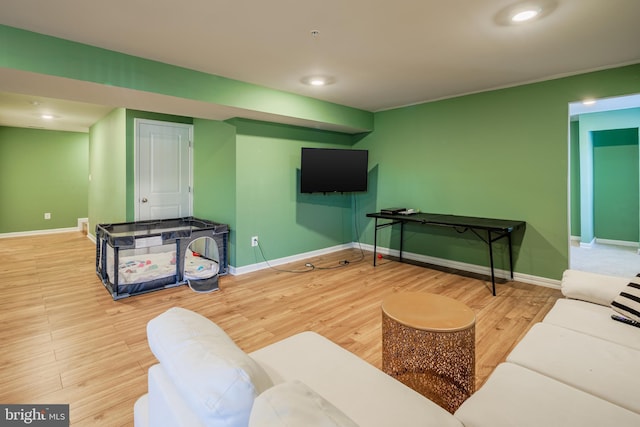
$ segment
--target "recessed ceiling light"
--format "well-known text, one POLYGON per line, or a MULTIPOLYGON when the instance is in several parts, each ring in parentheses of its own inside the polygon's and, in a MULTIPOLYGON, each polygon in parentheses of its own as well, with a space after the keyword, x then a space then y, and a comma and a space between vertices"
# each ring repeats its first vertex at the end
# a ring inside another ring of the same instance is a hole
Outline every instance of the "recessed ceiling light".
POLYGON ((313 86, 323 86, 326 84, 326 80, 323 78, 317 77, 319 78, 312 78, 309 80, 309 84, 313 86))
POLYGON ((522 22, 530 20, 534 18, 539 15, 540 11, 539 9, 528 9, 515 13, 510 19, 514 22, 522 22))
POLYGON ((305 77, 301 80, 304 84, 317 87, 329 85, 335 83, 335 78, 328 76, 321 76, 309 76, 305 77))
POLYGON ((539 20, 548 15, 558 6, 558 0, 523 0, 514 3, 502 9, 494 16, 494 20, 498 25, 505 26, 512 26, 539 20))
POLYGON ((54 116, 50 114, 43 114, 42 113, 41 118, 46 120, 50 120, 54 118, 54 116))

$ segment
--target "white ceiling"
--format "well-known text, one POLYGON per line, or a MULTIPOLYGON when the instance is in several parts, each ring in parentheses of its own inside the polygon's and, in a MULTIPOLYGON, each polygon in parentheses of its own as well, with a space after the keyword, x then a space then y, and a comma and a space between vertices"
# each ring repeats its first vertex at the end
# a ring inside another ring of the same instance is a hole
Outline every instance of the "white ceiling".
POLYGON ((113 107, 43 97, 9 93, 0 93, 0 126, 25 127, 78 132, 87 132, 91 125, 111 111, 113 107), (54 115, 53 119, 45 119, 41 117, 45 114, 54 115))
MULTIPOLYGON (((520 1, 502 0, 329 0, 318 1, 300 0, 111 0, 98 3, 84 0, 1 0, 0 23, 142 57, 371 111, 375 111, 640 62, 640 0, 538 0, 554 6, 548 15, 536 21, 519 25, 504 25, 499 22, 505 8, 520 1), (303 77, 322 73, 335 78, 335 83, 325 87, 309 87, 300 82, 303 77)), ((21 119, 18 110, 33 115, 33 110, 24 107, 36 92, 32 77, 25 73, 12 84, 0 86, 0 124, 21 119), (28 99, 16 98, 13 93, 28 94, 28 99), (14 113, 12 117, 2 105, 6 103, 14 113)), ((80 90, 69 90, 74 101, 134 108, 129 105, 110 105, 97 96, 85 98, 80 90)), ((56 105, 74 112, 77 103, 56 105)), ((61 97, 54 89, 44 91, 54 98, 61 97)), ((90 122, 90 117, 77 117, 78 124, 90 122)), ((234 112, 218 111, 223 116, 234 112)))

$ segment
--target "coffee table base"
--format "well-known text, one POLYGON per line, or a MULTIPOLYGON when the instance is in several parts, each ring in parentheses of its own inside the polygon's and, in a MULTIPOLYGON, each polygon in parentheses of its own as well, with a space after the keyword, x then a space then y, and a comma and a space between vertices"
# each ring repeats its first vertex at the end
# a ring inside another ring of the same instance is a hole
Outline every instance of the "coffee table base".
POLYGON ((452 332, 418 330, 401 324, 387 316, 383 310, 382 317, 382 370, 452 413, 475 391, 475 324, 469 328, 452 332))

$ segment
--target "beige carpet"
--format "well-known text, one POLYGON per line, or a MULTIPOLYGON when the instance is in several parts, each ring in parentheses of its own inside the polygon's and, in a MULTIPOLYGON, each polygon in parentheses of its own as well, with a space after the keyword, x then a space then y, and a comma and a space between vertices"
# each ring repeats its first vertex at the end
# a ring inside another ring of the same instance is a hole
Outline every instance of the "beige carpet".
POLYGON ((637 247, 612 245, 596 243, 590 248, 584 248, 579 246, 579 242, 572 241, 570 249, 570 269, 627 277, 634 276, 640 272, 640 257, 637 247))

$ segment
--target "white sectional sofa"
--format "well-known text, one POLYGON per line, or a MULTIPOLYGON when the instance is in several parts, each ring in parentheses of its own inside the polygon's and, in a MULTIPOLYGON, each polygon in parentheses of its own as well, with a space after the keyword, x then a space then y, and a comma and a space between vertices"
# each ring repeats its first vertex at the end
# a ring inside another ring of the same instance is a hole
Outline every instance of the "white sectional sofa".
POLYGON ((566 298, 558 300, 542 322, 535 325, 508 356, 506 362, 498 366, 483 386, 459 408, 455 415, 467 426, 640 426, 640 400, 634 391, 637 380, 640 376, 640 328, 624 324, 611 319, 612 310, 610 305, 628 283, 630 278, 608 276, 571 270, 566 270, 562 280, 562 292, 566 298))
POLYGON ((535 325, 479 390, 452 414, 329 340, 310 331, 298 334, 249 354, 243 353, 218 326, 198 314, 179 308, 171 309, 151 321, 147 328, 150 347, 160 362, 149 369, 149 392, 136 402, 134 412, 135 426, 244 426, 257 427, 298 426, 302 427, 325 426, 399 427, 410 426, 524 427, 529 426, 640 426, 640 402, 634 387, 640 375, 640 328, 612 320, 610 304, 627 284, 628 279, 567 270, 563 277, 562 290, 566 298, 559 300, 541 323, 535 325))

